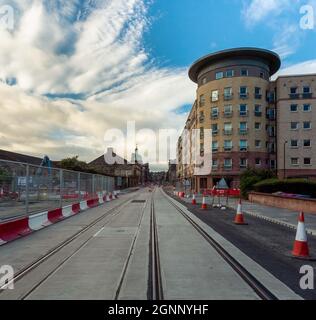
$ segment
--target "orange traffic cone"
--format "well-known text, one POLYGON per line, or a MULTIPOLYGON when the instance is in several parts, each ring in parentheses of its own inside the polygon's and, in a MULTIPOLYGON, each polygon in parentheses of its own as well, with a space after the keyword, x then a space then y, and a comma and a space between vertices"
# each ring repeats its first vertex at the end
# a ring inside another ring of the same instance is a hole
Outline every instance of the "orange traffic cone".
POLYGON ((197 205, 195 194, 194 192, 193 194, 192 201, 192 205, 197 205))
POLYGON ((238 225, 246 225, 245 221, 244 220, 244 216, 242 210, 242 203, 240 198, 239 203, 237 209, 237 211, 234 223, 238 225))
POLYGON ((202 207, 202 210, 207 210, 207 207, 205 195, 203 195, 202 205, 201 209, 202 207))
POLYGON ((292 253, 294 257, 301 258, 310 258, 309 251, 308 243, 307 242, 307 235, 305 225, 305 219, 304 214, 302 211, 299 216, 297 232, 293 250, 292 253))

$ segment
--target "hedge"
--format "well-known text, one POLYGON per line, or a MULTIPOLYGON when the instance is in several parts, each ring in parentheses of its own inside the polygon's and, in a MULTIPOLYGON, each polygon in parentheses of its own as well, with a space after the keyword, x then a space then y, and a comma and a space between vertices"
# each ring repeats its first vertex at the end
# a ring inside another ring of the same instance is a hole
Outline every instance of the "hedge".
POLYGON ((267 193, 271 193, 282 192, 286 193, 306 195, 311 197, 316 198, 316 182, 308 181, 304 179, 292 179, 284 180, 272 179, 268 179, 255 184, 253 187, 254 191, 258 192, 267 193))

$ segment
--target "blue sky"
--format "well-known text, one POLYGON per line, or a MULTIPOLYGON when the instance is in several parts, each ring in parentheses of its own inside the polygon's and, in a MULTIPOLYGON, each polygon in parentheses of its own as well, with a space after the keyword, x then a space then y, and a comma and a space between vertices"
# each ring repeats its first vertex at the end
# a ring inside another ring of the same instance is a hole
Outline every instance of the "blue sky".
MULTIPOLYGON (((304 5, 312 5, 316 13, 316 0, 104 0, 0 0, 0 6, 6 5, 13 8, 13 30, 6 28, 1 17, 0 32, 1 43, 0 52, 0 148, 41 156, 46 154, 55 159, 78 155, 81 159, 89 161, 102 154, 110 144, 103 139, 112 129, 126 131, 127 121, 135 121, 137 130, 150 129, 156 132, 162 129, 174 130, 172 136, 175 141, 183 127, 189 110, 195 99, 196 86, 187 77, 188 68, 198 58, 213 51, 242 46, 254 46, 274 50, 282 56, 283 68, 280 74, 301 73, 316 73, 316 29, 303 31, 300 27, 300 8, 304 5)), ((148 131, 143 131, 134 139, 122 144, 126 148, 117 152, 129 158, 137 142, 141 153, 157 154, 147 150, 156 143, 149 139, 148 131)), ((175 158, 175 146, 173 148, 171 157, 175 158)), ((156 159, 148 159, 153 164, 156 159)))
MULTIPOLYGON (((247 17, 241 13, 249 7, 251 1, 233 0, 200 0, 196 1, 188 0, 156 0, 150 7, 149 13, 152 20, 152 25, 144 37, 145 45, 153 58, 162 65, 173 66, 187 66, 200 57, 211 52, 233 47, 250 46, 262 47, 268 49, 275 49, 278 42, 278 37, 282 38, 282 33, 293 24, 298 28, 301 17, 299 10, 302 5, 310 3, 306 1, 293 1, 290 7, 282 13, 275 15, 270 11, 271 21, 257 19, 251 26, 247 25, 247 17)), ((316 38, 316 31, 307 30, 298 31, 294 41, 295 51, 289 56, 283 57, 284 66, 315 58, 316 50, 315 42, 316 38)), ((259 4, 256 10, 260 11, 262 8, 259 4)), ((263 1, 256 1, 260 4, 263 1)))

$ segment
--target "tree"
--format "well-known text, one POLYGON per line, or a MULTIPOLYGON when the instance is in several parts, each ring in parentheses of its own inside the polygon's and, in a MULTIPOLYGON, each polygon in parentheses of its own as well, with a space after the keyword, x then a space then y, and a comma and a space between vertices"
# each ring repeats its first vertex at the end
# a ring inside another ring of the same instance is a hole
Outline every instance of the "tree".
POLYGON ((241 193, 244 198, 248 198, 248 193, 253 190, 254 185, 261 181, 268 179, 271 179, 276 177, 274 172, 270 170, 262 169, 258 169, 248 168, 241 176, 241 180, 240 185, 241 193))
POLYGON ((86 162, 78 160, 79 156, 75 156, 75 157, 63 159, 60 163, 59 166, 63 169, 77 171, 86 171, 88 170, 88 166, 86 162))

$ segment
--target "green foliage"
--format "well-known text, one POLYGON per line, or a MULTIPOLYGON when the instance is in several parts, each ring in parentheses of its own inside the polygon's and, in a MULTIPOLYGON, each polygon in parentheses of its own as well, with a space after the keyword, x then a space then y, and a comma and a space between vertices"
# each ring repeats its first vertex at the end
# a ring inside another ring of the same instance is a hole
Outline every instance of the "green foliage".
POLYGON ((270 171, 271 170, 260 169, 256 169, 248 168, 241 176, 241 180, 240 185, 241 193, 242 197, 246 198, 248 197, 248 193, 253 190, 253 186, 259 182, 267 179, 274 178, 275 176, 274 172, 270 171))
POLYGON ((95 174, 99 174, 103 175, 105 173, 98 170, 89 166, 86 162, 78 160, 78 156, 75 156, 75 157, 63 159, 59 164, 59 167, 66 170, 78 171, 86 173, 95 174))
POLYGON ((0 183, 7 182, 11 180, 11 178, 10 173, 6 170, 2 168, 0 168, 0 183))
POLYGON ((284 180, 272 179, 268 179, 263 181, 259 182, 254 185, 254 191, 259 192, 268 193, 272 193, 281 192, 306 195, 311 197, 316 198, 316 182, 309 181, 304 179, 290 179, 284 180))

